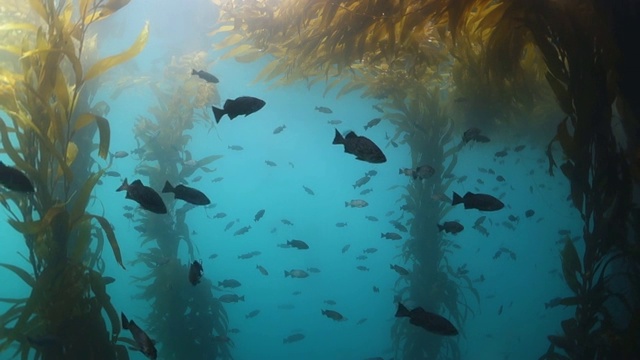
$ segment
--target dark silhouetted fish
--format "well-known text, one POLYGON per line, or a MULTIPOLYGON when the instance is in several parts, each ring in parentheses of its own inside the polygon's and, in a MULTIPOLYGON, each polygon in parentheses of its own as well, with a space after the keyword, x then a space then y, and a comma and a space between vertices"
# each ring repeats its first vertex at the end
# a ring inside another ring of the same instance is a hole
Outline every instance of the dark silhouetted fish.
POLYGON ((442 224, 442 225, 438 224, 438 229, 439 231, 443 231, 443 230, 448 233, 456 234, 464 230, 464 226, 458 222, 456 221, 447 221, 442 224))
POLYGON ((301 250, 309 249, 309 248, 308 244, 301 240, 300 240, 292 239, 294 240, 287 241, 287 245, 291 246, 289 247, 294 247, 301 250))
POLYGON ((504 204, 498 199, 490 195, 486 194, 477 194, 468 192, 462 197, 453 191, 453 196, 452 205, 456 205, 462 203, 464 204, 465 209, 477 209, 483 211, 496 211, 504 208, 504 204))
POLYGON ((167 210, 165 205, 160 196, 156 191, 149 187, 142 184, 140 180, 136 180, 129 185, 125 177, 123 184, 115 191, 126 191, 126 198, 136 201, 141 207, 149 211, 159 214, 166 214, 167 210))
POLYGON ((340 144, 344 145, 344 151, 350 154, 355 155, 357 160, 365 161, 371 163, 383 163, 387 161, 386 157, 380 148, 371 140, 363 136, 358 136, 353 132, 349 132, 344 138, 337 129, 335 129, 335 134, 333 144, 340 144))
POLYGON ((457 335, 458 331, 450 321, 439 315, 426 311, 420 307, 415 308, 412 310, 407 309, 403 304, 398 303, 398 308, 394 317, 410 317, 410 323, 414 325, 436 334, 448 336, 457 335))
POLYGON ((316 105, 315 110, 321 112, 321 113, 330 114, 334 112, 330 109, 330 108, 322 106, 317 107, 316 105))
POLYGON ((240 115, 246 116, 256 112, 263 108, 267 104, 263 100, 253 97, 247 96, 243 96, 235 99, 230 99, 226 100, 222 109, 217 108, 212 106, 212 108, 216 122, 219 123, 220 119, 226 114, 231 120, 240 115))
POLYGON ((10 190, 13 191, 28 193, 34 192, 34 188, 31 182, 26 175, 19 170, 15 168, 7 166, 0 160, 0 184, 10 190))
POLYGON ((215 76, 203 70, 196 71, 195 69, 192 69, 191 75, 196 75, 200 78, 210 83, 214 83, 214 84, 219 82, 219 79, 215 76))
POLYGON ((193 262, 190 267, 188 277, 190 283, 194 286, 200 283, 201 279, 203 275, 203 271, 202 262, 197 261, 193 261, 193 262))
POLYGON ((259 221, 264 215, 265 213, 265 209, 261 209, 255 214, 254 219, 255 222, 259 221))
POLYGON ((128 320, 124 313, 121 313, 121 317, 122 325, 123 329, 130 331, 135 341, 138 346, 138 350, 142 352, 144 355, 150 359, 157 359, 157 351, 154 345, 154 341, 139 327, 135 323, 133 320, 128 320))
POLYGON ((336 311, 332 310, 321 310, 322 315, 323 315, 333 320, 338 321, 345 321, 348 319, 343 316, 343 315, 336 311))
POLYGON ((161 193, 174 193, 176 199, 180 199, 192 204, 197 205, 206 205, 210 204, 210 201, 206 195, 200 191, 193 188, 182 185, 178 185, 174 188, 167 180, 161 193))
POLYGON ((283 339, 283 344, 296 342, 299 341, 303 340, 305 337, 306 336, 300 333, 296 333, 291 335, 290 335, 283 339))

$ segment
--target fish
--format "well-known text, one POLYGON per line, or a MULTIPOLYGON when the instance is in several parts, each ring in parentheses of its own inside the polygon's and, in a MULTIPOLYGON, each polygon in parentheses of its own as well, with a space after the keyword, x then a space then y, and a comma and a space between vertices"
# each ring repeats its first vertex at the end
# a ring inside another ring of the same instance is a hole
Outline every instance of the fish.
POLYGON ((232 228, 235 223, 238 219, 230 221, 225 227, 224 230, 225 232, 229 230, 231 228, 232 228))
POLYGON ((367 320, 367 318, 363 318, 359 320, 356 324, 356 325, 360 325, 364 324, 367 320))
POLYGON ((122 329, 130 331, 135 341, 138 346, 137 350, 143 353, 147 358, 152 359, 157 359, 157 351, 154 344, 155 342, 132 320, 128 320, 124 313, 121 314, 122 329))
POLYGON ((332 310, 321 310, 321 314, 335 321, 346 321, 347 319, 340 313, 336 311, 332 310))
POLYGON ((218 286, 224 287, 227 288, 236 288, 241 286, 241 283, 238 281, 234 279, 226 279, 222 281, 220 281, 218 282, 218 286))
POLYGON ((315 195, 314 191, 311 189, 303 185, 303 188, 307 194, 311 195, 315 195))
POLYGON ((337 119, 333 120, 331 120, 327 121, 328 124, 333 125, 338 125, 342 123, 342 121, 337 119))
POLYGON ((245 301, 245 297, 243 296, 239 296, 236 294, 226 294, 219 297, 218 300, 224 303, 236 303, 240 301, 245 301))
POLYGON ((236 151, 239 151, 243 150, 243 147, 238 145, 232 145, 228 146, 228 149, 236 151))
POLYGON ((535 215, 535 211, 531 209, 529 209, 525 211, 525 215, 528 219, 529 218, 535 215))
POLYGON ((504 157, 508 155, 508 154, 507 150, 502 150, 497 152, 493 155, 496 157, 504 157))
POLYGON ((416 168, 413 172, 412 176, 414 180, 418 180, 416 179, 422 180, 427 179, 434 175, 435 173, 435 169, 429 165, 421 165, 416 168))
POLYGON ((235 232, 234 231, 234 236, 242 235, 248 232, 251 228, 251 226, 245 226, 239 229, 235 232))
POLYGON ((363 254, 364 253, 372 254, 378 251, 378 249, 376 248, 374 248, 370 247, 372 248, 367 248, 363 250, 363 254))
POLYGON ((121 177, 121 174, 119 172, 115 171, 109 171, 105 172, 106 177, 107 176, 114 177, 121 177))
POLYGON ((202 178, 202 176, 197 176, 195 177, 190 181, 195 182, 199 182, 202 178))
POLYGON ((207 82, 215 84, 219 82, 219 79, 215 76, 203 70, 199 70, 197 71, 194 69, 192 69, 191 76, 196 75, 201 79, 205 80, 207 82))
POLYGON ((174 193, 175 198, 183 200, 191 204, 196 205, 206 205, 210 204, 210 200, 205 194, 198 190, 193 188, 182 185, 181 184, 174 187, 166 180, 162 193, 174 193))
POLYGON ((258 111, 265 106, 266 102, 258 98, 247 96, 243 96, 235 99, 228 99, 226 100, 222 109, 212 106, 212 111, 213 111, 216 123, 219 123, 221 119, 224 115, 228 115, 231 120, 240 115, 244 115, 245 117, 258 111))
POLYGON ((331 306, 338 304, 333 300, 325 300, 324 303, 329 305, 333 305, 331 306))
POLYGON ((273 130, 273 134, 278 134, 282 132, 286 127, 286 125, 283 125, 279 126, 273 130))
POLYGON ((358 260, 366 260, 368 257, 365 255, 360 255, 355 258, 358 260))
POLYGON ((453 196, 452 205, 456 205, 462 203, 464 204, 465 209, 477 209, 481 211, 496 211, 504 208, 504 204, 498 199, 490 195, 486 194, 477 194, 468 192, 462 197, 455 192, 453 192, 453 196))
POLYGON ((254 217, 254 221, 257 222, 264 216, 266 210, 265 209, 261 209, 256 213, 254 217))
POLYGON ((315 110, 322 113, 329 114, 333 113, 333 112, 330 108, 322 106, 316 106, 314 110, 315 110))
POLYGON ((283 339, 283 344, 291 343, 300 341, 304 339, 305 337, 305 335, 300 333, 297 333, 290 335, 283 339))
POLYGON ((322 271, 319 269, 314 267, 311 267, 307 268, 307 270, 309 273, 319 273, 322 271))
POLYGON ((401 240, 402 238, 402 236, 396 233, 392 232, 389 232, 385 233, 381 233, 381 238, 385 238, 391 240, 401 240))
POLYGON ((511 215, 508 216, 508 219, 513 222, 517 222, 519 221, 519 217, 511 214, 511 215))
POLYGON ((269 275, 268 271, 264 267, 260 265, 256 265, 256 269, 258 269, 262 275, 267 276, 269 275))
POLYGON ((503 176, 499 175, 496 177, 496 181, 501 182, 505 182, 506 180, 503 176))
POLYGON ((360 265, 356 267, 358 270, 365 271, 369 271, 369 268, 365 267, 367 266, 360 265))
POLYGON ((372 177, 377 175, 379 173, 375 170, 370 170, 365 173, 365 176, 372 177))
POLYGON ((410 273, 408 270, 401 266, 394 264, 390 264, 390 268, 400 275, 403 276, 409 275, 410 273))
POLYGON ((344 138, 337 129, 335 129, 335 134, 333 144, 339 144, 344 145, 344 152, 355 155, 357 160, 359 160, 371 163, 383 163, 387 161, 386 157, 380 148, 371 140, 363 136, 358 136, 353 132, 349 132, 344 138))
POLYGON ((402 303, 398 303, 398 307, 396 312, 395 317, 409 317, 411 324, 422 328, 430 332, 440 335, 449 336, 453 336, 458 334, 458 331, 450 321, 443 317, 434 313, 425 311, 422 307, 418 307, 411 310, 407 309, 402 303))
POLYGON ((355 199, 350 201, 345 201, 345 207, 362 208, 363 208, 369 205, 368 204, 365 200, 359 199, 355 199))
POLYGON ((478 128, 473 127, 468 129, 463 133, 463 137, 462 138, 465 143, 467 143, 472 140, 481 133, 481 130, 478 128))
POLYGON ((347 245, 343 246, 342 250, 341 250, 343 254, 347 252, 349 250, 350 246, 348 243, 347 245))
POLYGON ((211 182, 216 183, 221 181, 225 178, 221 177, 218 177, 213 179, 212 178, 211 182))
POLYGON ((215 219, 216 218, 220 219, 226 217, 227 215, 227 214, 223 212, 220 212, 216 214, 212 217, 215 219))
POLYGON ((118 159, 127 157, 129 154, 128 152, 124 151, 116 151, 115 153, 111 154, 113 158, 118 158, 118 159))
POLYGON ((207 258, 211 259, 214 259, 218 257, 218 254, 214 253, 212 254, 207 258))
POLYGON ((287 245, 291 246, 289 247, 294 247, 300 250, 302 250, 309 249, 309 248, 308 244, 301 240, 292 239, 294 240, 287 241, 287 245))
POLYGON ((269 166, 274 167, 278 165, 274 162, 269 160, 265 160, 265 163, 269 166))
POLYGON ((203 275, 203 271, 202 262, 196 260, 191 264, 188 275, 189 282, 194 286, 200 283, 203 275))
POLYGON ((364 127, 365 132, 366 130, 375 126, 379 124, 381 120, 381 118, 375 118, 371 120, 370 120, 364 127))
POLYGON ((285 277, 300 278, 305 278, 309 276, 309 275, 306 271, 298 269, 293 269, 289 271, 286 271, 285 269, 284 273, 285 277))
POLYGON ((515 147, 514 150, 515 152, 519 152, 523 150, 526 146, 527 145, 519 145, 515 147))
POLYGON ((380 290, 377 286, 373 286, 373 292, 375 293, 379 293, 380 291, 380 290))
POLYGON ((370 221, 375 222, 379 221, 379 219, 377 217, 369 215, 368 215, 364 217, 366 218, 366 219, 370 221))
POLYGON ((253 318, 260 314, 260 310, 257 310, 257 309, 250 312, 246 315, 245 316, 246 319, 253 318))
POLYGON ((352 185, 354 189, 355 189, 364 185, 370 181, 370 177, 368 176, 364 176, 356 181, 354 185, 352 185))
POLYGON ((129 185, 127 181, 127 178, 125 178, 122 185, 115 192, 126 191, 126 198, 136 201, 143 209, 159 214, 167 214, 167 209, 159 194, 153 189, 142 184, 140 180, 136 180, 129 185))
POLYGON ((285 225, 292 226, 294 225, 290 220, 286 219, 282 219, 281 222, 285 225))
POLYGON ((35 190, 31 181, 23 172, 15 168, 6 165, 0 160, 0 184, 10 190, 23 193, 33 193, 35 190))
POLYGON ((261 254, 260 252, 250 252, 238 256, 238 259, 242 259, 244 260, 249 259, 261 254))
POLYGON ((456 221, 446 221, 442 224, 443 225, 437 224, 438 228, 439 231, 443 231, 443 230, 448 233, 457 234, 462 231, 464 230, 464 226, 458 222, 456 221))
POLYGON ((344 222, 339 222, 335 224, 335 226, 340 228, 348 226, 348 223, 344 222))
POLYGON ((367 189, 365 189, 360 192, 360 195, 365 195, 372 192, 374 190, 369 188, 367 189))
POLYGON ((402 232, 408 232, 408 229, 402 224, 398 221, 394 220, 390 221, 389 221, 396 229, 402 232))

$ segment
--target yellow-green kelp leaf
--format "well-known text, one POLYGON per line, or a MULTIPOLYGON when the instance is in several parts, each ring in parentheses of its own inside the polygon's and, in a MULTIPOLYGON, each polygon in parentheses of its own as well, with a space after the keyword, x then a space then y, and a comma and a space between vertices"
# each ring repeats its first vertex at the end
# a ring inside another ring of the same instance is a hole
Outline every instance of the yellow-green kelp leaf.
POLYGON ((111 225, 107 220, 107 219, 101 216, 93 215, 88 214, 88 216, 98 221, 107 237, 115 256, 116 260, 120 266, 124 269, 126 269, 123 263, 120 249, 116 239, 115 234, 111 225))
POLYGON ((131 47, 125 51, 119 54, 105 58, 99 61, 90 68, 85 75, 84 80, 87 81, 101 75, 111 68, 131 59, 140 53, 147 43, 149 34, 149 25, 148 21, 139 36, 131 47))
POLYGON ((561 253, 562 268, 564 277, 567 284, 572 291, 577 294, 579 292, 580 286, 577 277, 577 273, 580 273, 581 267, 581 263, 576 249, 571 239, 567 238, 565 242, 565 245, 561 253))
POLYGON ((19 232, 24 235, 34 235, 42 233, 49 230, 51 223, 56 216, 64 210, 64 206, 55 206, 50 208, 42 219, 34 221, 19 221, 12 219, 8 219, 8 223, 15 229, 19 232))
MULTIPOLYGON (((85 25, 89 24, 96 21, 101 20, 111 15, 128 4, 131 0, 109 0, 108 2, 97 9, 91 14, 86 16, 84 20, 85 25)), ((81 4, 81 10, 83 5, 85 4, 81 4)), ((86 0, 82 1, 86 3, 86 0)))
POLYGON ((78 194, 70 213, 70 222, 73 224, 80 220, 83 215, 84 215, 93 190, 95 186, 105 172, 105 169, 103 169, 91 175, 84 183, 78 194))
POLYGON ((0 266, 4 267, 8 269, 13 272, 32 288, 35 286, 35 280, 28 272, 17 266, 9 264, 1 263, 0 262, 0 266))
POLYGON ((94 120, 98 128, 100 137, 99 150, 99 156, 105 160, 109 152, 110 140, 110 128, 109 123, 107 119, 100 116, 89 113, 84 113, 79 116, 74 126, 74 132, 88 125, 94 120))

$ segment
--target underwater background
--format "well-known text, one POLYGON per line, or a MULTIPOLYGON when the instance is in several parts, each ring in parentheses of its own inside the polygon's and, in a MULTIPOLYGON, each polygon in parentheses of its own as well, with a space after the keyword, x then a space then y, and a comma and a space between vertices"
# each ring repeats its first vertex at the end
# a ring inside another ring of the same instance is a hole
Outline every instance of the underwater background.
MULTIPOLYGON (((445 57, 447 42, 426 46, 441 54, 435 64, 405 57, 391 77, 362 69, 366 60, 354 61, 353 70, 341 70, 340 59, 328 66, 338 72, 309 71, 324 59, 306 49, 282 39, 267 45, 261 24, 274 39, 302 26, 355 28, 353 21, 338 21, 341 13, 387 21, 380 2, 205 1, 0 1, 3 11, 0 31, 11 35, 0 41, 2 142, 12 142, 19 155, 3 150, 0 161, 17 169, 16 155, 34 166, 23 170, 35 184, 35 194, 16 195, 3 188, 2 201, 8 221, 0 221, 2 238, 0 359, 145 359, 140 342, 119 324, 122 312, 156 342, 158 359, 638 359, 638 319, 636 206, 631 191, 620 196, 628 200, 627 213, 615 212, 629 228, 624 241, 595 251, 601 260, 590 273, 584 259, 591 246, 585 238, 598 221, 576 201, 576 180, 558 167, 575 156, 579 131, 565 137, 558 125, 581 116, 567 113, 552 82, 545 77, 540 54, 535 63, 522 62, 539 75, 524 79, 522 89, 545 87, 524 106, 513 88, 495 92, 489 83, 460 76, 461 51, 445 57), (47 123, 42 114, 60 114, 59 75, 47 90, 44 64, 70 42, 87 44, 80 60, 86 64, 136 48, 84 85, 73 84, 73 61, 61 59, 55 70, 64 74, 69 95, 81 88, 92 94, 66 106, 70 120, 61 127, 71 129, 71 121, 83 121, 69 136, 42 124, 43 137, 17 136, 34 130, 18 114, 47 123), (600 324, 582 327, 589 336, 577 336, 584 313, 576 314, 590 290, 587 279, 605 272, 615 289, 594 295, 606 315, 589 314, 600 324), (336 130, 345 136, 350 130, 373 141, 387 157, 383 164, 358 160, 341 145, 332 143, 336 130), (152 214, 117 190, 126 178, 129 184, 138 179, 161 194, 169 214, 152 214), (413 325, 414 318, 395 317, 399 303, 443 316, 459 331, 453 337, 413 325), (253 114, 215 121, 211 108, 241 96, 260 98, 267 104, 253 114), (71 40, 25 55, 27 39, 55 39, 18 24, 30 22, 44 28, 57 26, 71 40), (484 211, 451 204, 455 194, 490 194, 505 204, 499 211, 484 211), (198 189, 212 201, 208 206, 193 206, 162 191, 166 181, 198 189), (64 19, 67 6, 69 24, 84 18, 78 12, 101 11, 80 41, 71 28, 39 16, 40 9, 64 19), (286 16, 285 6, 317 12, 305 21, 286 16), (73 222, 76 201, 90 195, 83 214, 96 214, 73 222), (56 160, 42 160, 53 147, 60 150, 73 176, 56 160), (296 53, 301 72, 273 64, 296 53), (201 260, 203 271, 201 282, 192 286, 189 267, 201 260), (14 84, 32 82, 43 100, 27 101, 32 92, 14 84), (490 139, 487 143, 464 138, 474 128, 490 139), (108 153, 103 152, 104 128, 99 119, 109 120, 108 153), (212 73, 220 82, 211 82, 192 74, 192 69, 212 73), (56 231, 57 221, 65 221, 65 252, 56 231), (440 230, 448 220, 464 227, 459 233, 440 230), (420 166, 430 166, 434 174, 415 178, 420 166), (286 245, 294 238, 306 242, 308 250, 286 245), (48 137, 53 145, 25 150, 48 137), (305 270, 307 277, 286 276, 294 269, 305 270), (365 200, 365 207, 348 206, 352 200, 365 200), (53 200, 38 197, 44 186, 53 200), (504 102, 490 98, 515 93, 504 102), (240 286, 222 286, 230 279, 239 281, 240 286), (10 99, 24 100, 24 106, 15 107, 10 99), (68 209, 71 222, 58 215, 68 209), (418 75, 429 64, 429 76, 418 75), (253 18, 265 21, 238 25, 253 18), (70 155, 70 141, 78 150, 70 155), (222 296, 239 295, 229 302, 222 296), (333 309, 340 318, 324 313, 333 309), (606 266, 619 263, 615 272, 606 266)), ((638 125, 632 113, 614 111, 612 152, 636 146, 624 121, 638 125)), ((506 14, 518 7, 510 2, 466 1, 466 16, 506 14)), ((622 173, 620 184, 594 182, 582 189, 585 199, 605 188, 632 188, 631 170, 622 173)), ((436 2, 388 2, 388 7, 409 7, 406 17, 436 2)))

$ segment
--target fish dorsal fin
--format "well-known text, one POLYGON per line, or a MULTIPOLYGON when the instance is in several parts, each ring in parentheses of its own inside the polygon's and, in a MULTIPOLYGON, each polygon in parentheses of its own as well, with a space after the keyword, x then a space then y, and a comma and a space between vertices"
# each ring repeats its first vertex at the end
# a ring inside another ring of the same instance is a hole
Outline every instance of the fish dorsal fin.
POLYGON ((143 185, 141 181, 141 180, 138 179, 134 181, 129 185, 132 186, 141 186, 143 185))
POLYGON ((359 137, 354 133, 356 132, 351 131, 350 132, 346 134, 345 138, 347 139, 351 139, 359 137))

